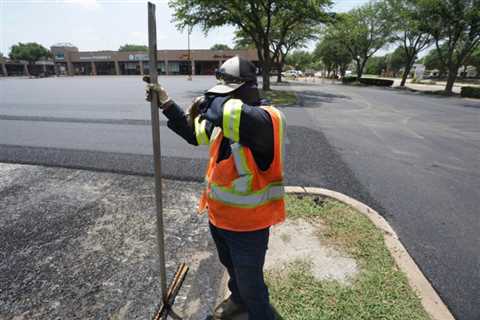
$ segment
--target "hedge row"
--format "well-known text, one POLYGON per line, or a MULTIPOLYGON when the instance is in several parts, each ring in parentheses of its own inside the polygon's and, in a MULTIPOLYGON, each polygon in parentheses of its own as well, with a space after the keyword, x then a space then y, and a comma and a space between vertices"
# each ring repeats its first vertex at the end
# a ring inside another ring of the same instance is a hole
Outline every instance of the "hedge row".
POLYGON ((345 83, 352 83, 356 81, 357 81, 357 77, 355 76, 348 76, 343 78, 342 77, 342 82, 345 83))
MULTIPOLYGON (((389 87, 393 85, 394 81, 392 80, 383 79, 375 78, 360 78, 359 82, 366 85, 380 86, 389 87)), ((352 83, 357 81, 357 77, 355 76, 351 76, 347 77, 344 77, 342 80, 343 83, 352 83)))
POLYGON ((480 87, 462 87, 461 90, 461 96, 463 97, 476 98, 480 98, 480 87))

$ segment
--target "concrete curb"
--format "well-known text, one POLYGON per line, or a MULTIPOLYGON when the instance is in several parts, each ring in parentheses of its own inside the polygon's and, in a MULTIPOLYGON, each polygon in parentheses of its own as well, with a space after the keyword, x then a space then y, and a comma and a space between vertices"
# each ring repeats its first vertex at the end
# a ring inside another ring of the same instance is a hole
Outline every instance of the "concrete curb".
POLYGON ((383 231, 385 243, 400 270, 406 274, 409 284, 416 292, 420 298, 422 305, 432 320, 455 320, 445 304, 409 254, 388 222, 377 212, 368 206, 359 201, 341 193, 326 189, 320 188, 290 186, 292 187, 286 187, 286 192, 290 194, 319 195, 337 200, 355 209, 369 218, 372 223, 378 228, 383 231))

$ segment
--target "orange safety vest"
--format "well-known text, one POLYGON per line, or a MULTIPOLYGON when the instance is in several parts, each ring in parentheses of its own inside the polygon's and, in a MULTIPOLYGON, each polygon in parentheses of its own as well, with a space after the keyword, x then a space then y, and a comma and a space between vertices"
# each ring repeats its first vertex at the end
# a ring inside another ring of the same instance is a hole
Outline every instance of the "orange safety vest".
POLYGON ((210 139, 210 159, 206 174, 206 188, 200 200, 199 207, 200 212, 208 210, 210 223, 219 228, 234 231, 250 231, 259 230, 281 222, 285 220, 284 190, 283 179, 284 138, 286 126, 283 114, 277 109, 273 107, 261 107, 268 112, 272 120, 274 135, 274 153, 272 163, 268 169, 264 171, 258 168, 252 153, 250 149, 237 143, 231 145, 232 152, 230 157, 217 163, 221 142, 226 132, 229 119, 224 119, 223 131, 217 128, 210 139))

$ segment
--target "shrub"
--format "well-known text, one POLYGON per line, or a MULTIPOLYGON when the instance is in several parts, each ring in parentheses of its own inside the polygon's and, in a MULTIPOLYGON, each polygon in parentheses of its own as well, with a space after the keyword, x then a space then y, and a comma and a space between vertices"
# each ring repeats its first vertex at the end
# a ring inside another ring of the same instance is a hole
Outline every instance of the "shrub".
POLYGON ((357 81, 357 77, 355 76, 347 76, 343 78, 342 79, 342 83, 352 83, 356 81, 357 81))
POLYGON ((461 96, 463 97, 476 98, 480 98, 480 87, 470 87, 466 86, 461 88, 461 96))
POLYGON ((361 78, 360 81, 360 83, 367 85, 381 86, 390 87, 393 85, 394 81, 392 80, 383 79, 373 78, 361 78))

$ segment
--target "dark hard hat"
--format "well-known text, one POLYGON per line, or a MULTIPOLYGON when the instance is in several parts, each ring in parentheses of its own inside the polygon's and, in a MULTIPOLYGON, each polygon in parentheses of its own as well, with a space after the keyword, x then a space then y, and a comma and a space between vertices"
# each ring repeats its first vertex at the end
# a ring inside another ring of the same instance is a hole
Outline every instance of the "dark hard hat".
POLYGON ((238 56, 236 56, 227 60, 226 60, 216 72, 216 77, 218 81, 217 85, 208 90, 207 93, 218 94, 229 94, 237 89, 245 83, 250 82, 256 83, 257 80, 256 75, 256 66, 249 61, 238 56))

